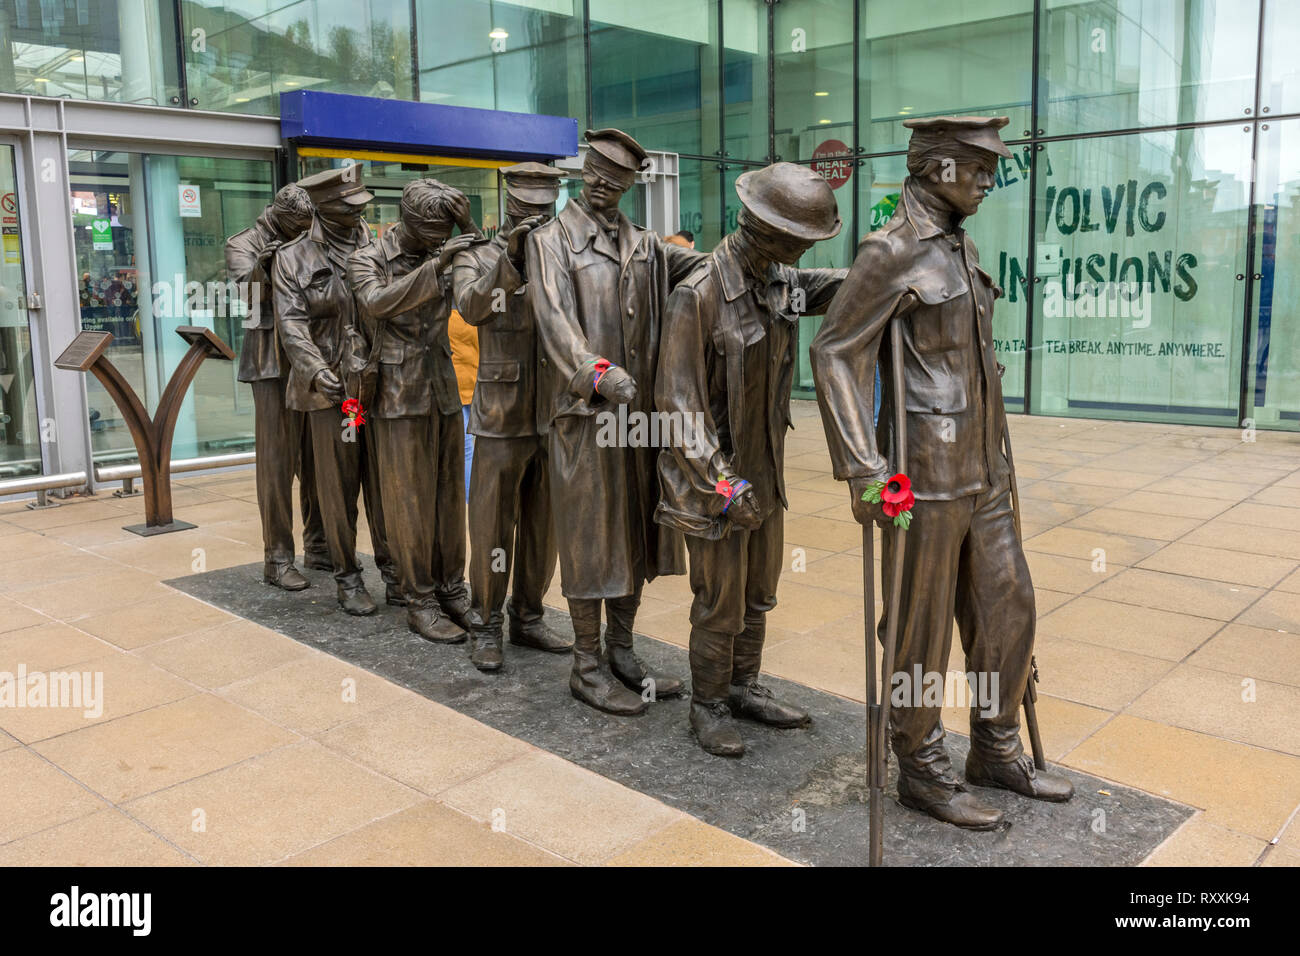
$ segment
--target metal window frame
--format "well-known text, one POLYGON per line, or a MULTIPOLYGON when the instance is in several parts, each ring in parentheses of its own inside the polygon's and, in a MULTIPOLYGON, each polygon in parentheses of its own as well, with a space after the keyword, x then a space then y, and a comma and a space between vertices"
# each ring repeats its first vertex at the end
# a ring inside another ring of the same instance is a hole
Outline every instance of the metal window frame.
POLYGON ((262 160, 279 169, 280 137, 278 118, 167 107, 76 100, 0 93, 0 138, 16 143, 15 162, 20 200, 20 237, 28 296, 38 294, 42 306, 29 312, 38 414, 41 420, 54 419, 57 441, 42 444, 42 465, 45 475, 85 473, 89 489, 96 487, 85 377, 53 372, 53 360, 81 329, 73 223, 67 212, 70 181, 68 150, 89 148, 171 155, 262 160))

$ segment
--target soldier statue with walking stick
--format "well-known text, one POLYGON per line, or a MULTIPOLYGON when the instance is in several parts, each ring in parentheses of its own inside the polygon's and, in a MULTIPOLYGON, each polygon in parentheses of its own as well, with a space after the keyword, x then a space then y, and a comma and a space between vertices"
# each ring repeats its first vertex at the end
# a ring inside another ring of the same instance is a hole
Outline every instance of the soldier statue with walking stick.
MULTIPOLYGON (((879 812, 886 727, 899 762, 899 803, 960 827, 987 831, 1003 824, 1003 812, 981 801, 967 786, 1005 788, 1031 798, 1063 802, 1074 790, 1065 776, 1037 767, 1021 746, 1019 710, 1030 674, 1035 624, 1034 591, 1019 539, 1013 499, 1014 478, 1004 446, 1005 416, 991 323, 997 289, 962 226, 992 188, 997 158, 1011 156, 997 133, 1007 118, 939 117, 904 121, 912 133, 898 211, 885 227, 867 236, 810 349, 817 394, 836 478, 849 482, 854 518, 864 526, 864 561, 870 569, 870 523, 886 528, 882 550, 885 613, 879 632, 885 648, 881 699, 872 721, 873 860, 879 862, 879 812), (970 672, 987 674, 996 700, 971 710, 971 746, 963 780, 957 777, 945 749, 940 706, 895 692, 899 674, 941 674, 946 670, 955 618, 970 672), (878 363, 885 384, 878 431, 873 421, 874 375, 878 363)), ((874 676, 874 659, 868 647, 869 679, 874 676)))

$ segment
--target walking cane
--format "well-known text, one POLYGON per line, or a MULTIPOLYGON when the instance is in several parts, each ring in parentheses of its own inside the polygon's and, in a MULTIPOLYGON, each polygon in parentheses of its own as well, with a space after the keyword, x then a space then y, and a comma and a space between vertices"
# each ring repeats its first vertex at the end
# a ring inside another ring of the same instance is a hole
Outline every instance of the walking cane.
MULTIPOLYGON (((864 590, 868 679, 868 753, 870 801, 869 838, 869 866, 882 866, 883 846, 883 793, 887 771, 887 735, 890 706, 890 691, 895 662, 906 537, 906 528, 895 524, 891 554, 885 638, 881 664, 879 703, 875 703, 874 620, 874 591, 872 579, 872 530, 870 521, 864 525, 864 590)), ((901 325, 896 316, 891 322, 890 335, 893 399, 895 422, 896 473, 906 474, 907 462, 906 433, 901 325)))
MULTIPOLYGON (((1038 678, 1038 671, 1035 657, 1031 654, 1031 668, 1023 699, 1026 726, 1029 732, 1032 755, 1035 768, 1040 771, 1046 770, 1046 765, 1036 712, 1036 685, 1038 678)), ((1004 403, 1002 407, 1002 443, 1009 470, 1014 525, 1018 543, 1023 545, 1017 483, 1009 435, 1009 427, 1004 403)), ((999 366, 999 376, 1005 371, 1005 367, 999 366)))

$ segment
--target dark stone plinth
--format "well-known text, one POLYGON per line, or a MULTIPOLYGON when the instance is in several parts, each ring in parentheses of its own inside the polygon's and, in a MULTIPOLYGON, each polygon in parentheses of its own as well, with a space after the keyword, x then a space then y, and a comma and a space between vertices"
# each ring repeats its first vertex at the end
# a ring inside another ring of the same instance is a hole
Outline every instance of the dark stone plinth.
MULTIPOLYGON (((506 664, 495 674, 480 673, 468 661, 468 645, 430 645, 406 629, 405 610, 382 605, 373 618, 351 618, 337 608, 332 578, 324 572, 304 571, 314 586, 293 594, 262 584, 260 563, 170 580, 173 587, 370 671, 477 720, 800 862, 822 865, 864 865, 866 860, 868 815, 865 799, 865 713, 862 704, 776 678, 764 678, 778 695, 808 709, 815 721, 809 730, 779 731, 742 721, 747 754, 738 760, 710 757, 695 744, 687 724, 688 698, 660 701, 636 718, 614 718, 573 700, 567 686, 570 658, 505 644, 506 664)), ((1192 813, 1191 808, 1068 770, 1077 792, 1070 804, 1043 804, 1000 790, 978 789, 980 798, 1005 810, 1012 826, 1000 832, 972 833, 944 825, 900 806, 894 798, 895 763, 891 759, 885 816, 884 857, 887 865, 1134 865, 1143 859, 1192 813)), ((637 650, 651 666, 685 678, 689 672, 686 650, 640 635, 637 650)), ((947 740, 956 768, 964 766, 968 738, 951 732, 947 740)), ((367 587, 382 600, 383 584, 371 567, 366 574, 367 587)), ((568 615, 547 609, 550 625, 568 631, 568 615)))

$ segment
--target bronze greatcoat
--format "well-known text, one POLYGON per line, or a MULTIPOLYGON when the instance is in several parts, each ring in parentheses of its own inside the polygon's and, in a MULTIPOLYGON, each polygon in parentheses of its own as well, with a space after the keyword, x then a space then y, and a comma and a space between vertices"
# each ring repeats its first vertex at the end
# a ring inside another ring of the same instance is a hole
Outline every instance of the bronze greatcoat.
POLYGON ((416 609, 465 598, 464 568, 466 555, 463 421, 447 328, 451 306, 450 281, 436 272, 436 256, 406 253, 399 244, 400 223, 377 241, 357 250, 348 261, 348 273, 370 347, 379 337, 379 373, 373 423, 390 543, 409 608, 416 609))
POLYGON ((670 294, 665 319, 655 402, 660 411, 675 412, 692 423, 685 446, 661 450, 658 464, 662 493, 655 520, 686 533, 693 592, 691 650, 693 686, 697 699, 726 699, 729 685, 750 683, 758 677, 765 634, 764 614, 776 606, 776 588, 783 562, 784 440, 790 427, 790 396, 800 314, 792 311, 792 293, 801 290, 806 314, 823 313, 848 270, 802 269, 773 264, 764 282, 748 274, 742 264, 733 233, 670 294), (762 526, 752 531, 734 526, 723 513, 725 500, 713 487, 723 474, 752 482, 762 526))
POLYGON ((255 422, 256 479, 266 564, 293 563, 292 481, 297 474, 303 526, 304 554, 322 557, 328 553, 314 486, 310 440, 303 413, 289 410, 285 401, 288 368, 276 331, 269 267, 272 260, 262 258, 267 249, 277 250, 283 241, 272 223, 269 206, 252 226, 227 240, 225 251, 228 280, 237 284, 249 300, 256 288, 258 299, 257 313, 246 320, 237 379, 250 384, 254 396, 255 422))
POLYGON ((479 363, 468 428, 476 438, 469 494, 470 575, 473 609, 482 624, 499 631, 503 621, 503 608, 513 565, 513 581, 509 613, 513 629, 541 628, 544 597, 553 576, 557 560, 552 523, 548 465, 537 400, 538 349, 534 317, 528 302, 526 279, 506 253, 506 239, 500 231, 493 239, 461 252, 455 258, 453 276, 457 309, 468 324, 478 327, 479 363), (504 567, 494 560, 499 547, 505 555, 504 567))
POLYGON ((577 199, 569 201, 555 219, 531 232, 527 241, 528 298, 536 318, 541 356, 538 401, 548 428, 552 502, 564 596, 575 599, 611 599, 635 594, 645 580, 685 571, 683 540, 677 531, 656 525, 653 516, 659 497, 655 447, 624 447, 614 428, 618 408, 593 390, 596 363, 601 357, 625 369, 637 382, 637 394, 626 413, 652 413, 662 311, 671 288, 703 254, 662 242, 655 233, 635 225, 619 212, 616 230, 609 233, 577 199), (613 446, 604 448, 598 432, 604 424, 613 446))
MULTIPOLYGON (((947 214, 927 208, 908 177, 894 218, 860 244, 855 262, 810 348, 812 365, 835 478, 873 480, 889 477, 893 450, 892 363, 886 331, 897 310, 915 304, 901 319, 908 470, 916 500, 907 537, 900 608, 886 608, 886 614, 900 614, 896 674, 946 673, 955 614, 969 670, 998 676, 995 717, 971 708, 972 746, 993 762, 1010 762, 1023 752, 1019 738, 1019 708, 1029 671, 1035 622, 1034 594, 1027 565, 1015 532, 1010 493, 1010 469, 1002 450, 1003 398, 994 354, 991 322, 997 287, 980 265, 975 245, 959 224, 948 233, 947 214), (873 425, 873 380, 878 358, 884 386, 878 429, 873 425)), ((944 748, 940 707, 912 705, 911 699, 891 711, 892 742, 911 793, 941 801, 952 791, 953 776, 944 748)), ((890 593, 892 535, 886 531, 882 547, 885 595, 890 593)))
MULTIPOLYGON (((375 449, 365 424, 349 435, 340 408, 312 386, 317 372, 328 368, 343 380, 342 362, 347 332, 357 321, 354 297, 346 281, 346 253, 330 245, 318 217, 302 235, 280 247, 272 269, 273 297, 277 326, 290 365, 285 400, 289 409, 306 413, 312 440, 317 492, 336 581, 351 588, 361 583, 355 548, 358 493, 364 492, 366 513, 376 562, 388 583, 396 582, 396 573, 388 551, 381 497, 376 474, 375 449)), ((362 221, 355 235, 358 249, 370 242, 369 228, 362 221)))

